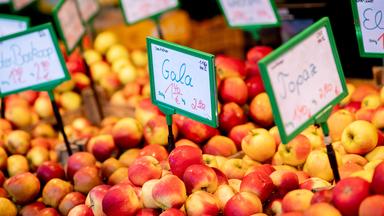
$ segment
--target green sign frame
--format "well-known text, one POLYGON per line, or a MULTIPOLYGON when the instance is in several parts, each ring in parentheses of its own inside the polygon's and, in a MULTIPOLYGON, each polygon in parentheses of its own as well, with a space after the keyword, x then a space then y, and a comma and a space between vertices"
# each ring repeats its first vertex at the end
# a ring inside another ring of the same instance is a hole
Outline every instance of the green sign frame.
POLYGON ((331 26, 328 17, 324 17, 294 37, 264 58, 260 60, 258 64, 260 69, 262 78, 268 95, 271 103, 274 119, 279 131, 282 143, 286 144, 300 133, 309 126, 316 123, 323 113, 331 107, 339 103, 343 98, 347 96, 348 92, 344 75, 337 49, 331 26), (325 27, 328 34, 329 40, 331 47, 333 56, 341 83, 342 91, 338 96, 331 101, 325 106, 316 113, 315 113, 302 124, 298 127, 290 134, 286 134, 285 129, 280 110, 278 106, 277 101, 272 84, 271 80, 269 76, 267 66, 282 55, 287 53, 293 48, 309 37, 311 36, 323 27, 325 27))
POLYGON ((58 14, 63 5, 67 0, 60 0, 58 4, 54 7, 53 12, 53 16, 55 23, 55 25, 57 29, 61 39, 63 40, 66 50, 67 53, 69 54, 77 47, 80 42, 81 44, 82 39, 86 33, 86 29, 84 21, 81 19, 81 15, 76 0, 73 0, 75 3, 77 10, 77 12, 80 18, 82 24, 84 28, 84 30, 81 35, 81 37, 80 37, 72 48, 68 47, 68 44, 66 40, 64 32, 61 27, 60 22, 59 16, 58 14))
POLYGON ((52 39, 53 43, 54 44, 56 53, 61 65, 64 73, 64 77, 63 78, 35 85, 22 88, 12 91, 6 93, 6 94, 2 93, 0 88, 0 97, 2 98, 6 96, 28 90, 45 91, 51 90, 55 88, 56 86, 65 81, 70 80, 70 76, 68 70, 66 66, 65 61, 60 49, 58 40, 56 36, 55 32, 51 23, 47 23, 41 25, 30 28, 25 31, 16 33, 14 34, 5 36, 0 38, 0 43, 9 39, 17 38, 17 37, 26 35, 32 33, 44 30, 48 30, 52 39))
POLYGON ((200 51, 196 50, 163 40, 151 37, 147 37, 147 47, 149 63, 149 70, 151 90, 151 95, 152 103, 158 106, 162 110, 171 110, 172 114, 180 114, 215 128, 218 127, 218 106, 217 91, 216 76, 214 59, 214 55, 210 54, 200 51), (154 71, 153 62, 152 44, 158 45, 184 54, 202 59, 207 61, 208 63, 209 82, 211 110, 210 111, 212 115, 212 119, 204 118, 200 116, 175 106, 167 104, 163 102, 156 99, 156 91, 154 71))
POLYGON ((355 28, 358 44, 359 52, 361 57, 376 58, 384 58, 384 50, 383 53, 378 53, 366 52, 364 48, 363 35, 360 24, 360 21, 358 11, 357 4, 356 0, 351 0, 351 3, 355 28))
MULTIPOLYGON (((98 8, 97 12, 92 15, 88 20, 83 20, 82 18, 83 22, 83 23, 88 24, 92 23, 96 16, 100 13, 101 9, 101 5, 100 5, 99 1, 96 0, 95 2, 97 3, 98 7, 98 8)), ((76 2, 79 12, 81 13, 79 8, 78 1, 79 0, 76 0, 76 2)), ((81 18, 83 17, 81 16, 80 16, 81 18)))
POLYGON ((221 0, 216 0, 218 5, 224 16, 228 26, 229 26, 232 28, 241 28, 246 30, 250 30, 266 28, 270 28, 277 27, 281 26, 281 18, 278 12, 276 4, 274 0, 269 0, 273 9, 275 17, 277 18, 277 22, 275 23, 256 24, 242 25, 231 25, 231 24, 227 16, 226 15, 224 8, 221 2, 221 0))
POLYGON ((166 9, 158 12, 146 17, 144 17, 133 22, 129 22, 126 15, 126 10, 123 5, 123 1, 125 0, 119 0, 119 5, 121 9, 124 19, 125 23, 129 25, 131 25, 142 21, 148 19, 156 19, 164 13, 175 9, 179 7, 180 4, 178 0, 177 1, 177 5, 175 7, 169 8, 166 9))
POLYGON ((15 7, 13 0, 10 0, 9 2, 11 6, 13 12, 16 12, 21 10, 25 8, 31 4, 37 1, 38 0, 33 0, 28 4, 21 8, 17 9, 15 7))
POLYGON ((1 14, 0 12, 0 18, 6 19, 19 21, 21 22, 25 22, 28 29, 30 26, 30 19, 29 17, 21 16, 13 15, 5 14, 1 14))

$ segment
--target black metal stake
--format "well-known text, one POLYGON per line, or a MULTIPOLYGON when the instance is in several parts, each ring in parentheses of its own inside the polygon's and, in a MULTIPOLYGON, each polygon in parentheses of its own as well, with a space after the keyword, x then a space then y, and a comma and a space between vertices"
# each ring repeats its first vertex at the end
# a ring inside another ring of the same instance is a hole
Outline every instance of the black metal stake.
POLYGON ((334 178, 335 182, 337 183, 340 179, 340 175, 338 170, 338 166, 335 152, 333 148, 331 139, 329 135, 329 131, 328 126, 326 122, 325 122, 321 124, 321 126, 323 130, 324 136, 324 140, 326 147, 327 151, 327 155, 330 163, 334 178))
POLYGON ((166 117, 168 128, 168 152, 170 153, 175 147, 174 137, 173 133, 172 120, 172 115, 166 115, 166 117))
POLYGON ((1 118, 5 118, 5 98, 3 98, 5 97, 1 98, 1 118))
POLYGON ((164 39, 164 36, 160 25, 160 21, 158 17, 154 19, 156 26, 157 31, 159 35, 160 40, 161 39, 164 39))

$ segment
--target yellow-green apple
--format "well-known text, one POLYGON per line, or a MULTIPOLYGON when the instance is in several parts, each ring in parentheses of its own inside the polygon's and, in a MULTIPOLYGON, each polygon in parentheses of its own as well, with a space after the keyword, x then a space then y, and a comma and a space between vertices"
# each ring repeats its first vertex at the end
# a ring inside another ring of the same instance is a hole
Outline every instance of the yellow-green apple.
POLYGON ((242 180, 238 179, 228 179, 228 185, 229 185, 233 188, 236 193, 239 192, 240 192, 240 187, 242 180))
POLYGON ((275 188, 274 183, 273 183, 271 178, 264 172, 260 171, 256 171, 244 176, 241 183, 240 188, 240 192, 251 192, 257 195, 262 202, 264 202, 272 193, 275 188))
POLYGON ((241 146, 241 142, 244 137, 249 133, 249 131, 257 127, 251 122, 249 122, 247 123, 235 126, 231 129, 228 135, 229 138, 233 140, 235 144, 238 151, 240 151, 242 147, 241 146))
POLYGON ((254 97, 251 102, 250 104, 249 111, 251 117, 254 121, 255 123, 260 125, 264 127, 270 127, 274 124, 274 120, 271 106, 270 101, 268 95, 264 92, 262 92, 254 97))
POLYGON ((30 143, 31 137, 29 133, 23 130, 16 130, 12 131, 7 135, 5 143, 5 148, 12 154, 22 154, 22 155, 26 154, 30 147, 30 143))
POLYGON ((68 182, 61 179, 55 178, 47 182, 42 191, 42 197, 44 204, 55 208, 58 207, 59 204, 62 198, 67 194, 73 191, 73 186, 68 182))
POLYGON ((95 50, 91 49, 88 49, 83 52, 83 56, 85 60, 88 65, 91 65, 96 62, 102 60, 102 57, 100 53, 95 50))
POLYGON ((39 179, 43 185, 44 184, 46 183, 50 180, 54 178, 65 179, 65 173, 64 169, 59 163, 52 161, 44 161, 38 168, 36 174, 39 179))
POLYGON ((76 110, 80 108, 82 103, 82 99, 80 95, 78 93, 71 91, 67 91, 69 92, 65 92, 60 95, 60 105, 65 109, 71 111, 76 110))
POLYGON ((271 200, 266 209, 265 208, 265 212, 269 213, 273 215, 281 215, 283 214, 282 205, 282 199, 278 198, 271 200))
POLYGON ((349 124, 344 130, 342 134, 342 138, 341 140, 344 147, 347 153, 361 154, 365 154, 373 150, 376 146, 378 141, 378 137, 377 130, 375 126, 369 122, 361 120, 357 120, 349 124))
POLYGON ((275 166, 279 165, 283 165, 283 161, 284 162, 281 155, 277 152, 278 153, 274 154, 273 158, 272 156, 271 164, 275 166))
POLYGON ((222 79, 229 77, 239 77, 244 78, 246 75, 245 66, 244 61, 229 56, 223 55, 218 55, 215 59, 215 61, 216 71, 219 78, 222 79))
POLYGON ((351 101, 352 95, 356 88, 354 84, 350 83, 345 84, 347 85, 348 95, 344 98, 340 102, 341 105, 345 105, 349 103, 351 101))
POLYGON ((376 159, 378 160, 373 160, 367 163, 363 168, 366 170, 373 170, 384 160, 376 159))
POLYGON ((371 184, 371 191, 372 191, 376 194, 380 194, 384 195, 384 189, 382 185, 384 184, 384 162, 381 162, 379 165, 378 164, 374 170, 374 171, 371 184))
POLYGON ((79 204, 74 207, 68 212, 68 216, 92 216, 94 215, 91 208, 84 204, 79 204))
POLYGON ((143 201, 143 206, 146 208, 151 208, 153 209, 158 208, 160 207, 154 199, 152 195, 152 191, 154 186, 160 180, 158 179, 153 179, 149 180, 142 185, 142 191, 141 198, 143 201))
POLYGON ((40 146, 36 146, 32 148, 27 152, 27 159, 28 159, 31 170, 36 171, 37 168, 44 163, 44 162, 49 161, 49 153, 48 149, 40 146))
POLYGON ((49 208, 47 207, 45 208, 44 208, 40 210, 39 209, 38 215, 41 216, 60 216, 60 213, 54 208, 49 207, 49 208))
POLYGON ((203 154, 203 160, 206 165, 210 167, 213 167, 218 168, 217 159, 216 161, 216 156, 208 154, 203 154))
POLYGON ((364 199, 361 203, 359 209, 359 215, 363 216, 364 215, 384 215, 384 195, 373 195, 364 199))
POLYGON ((384 114, 384 107, 378 107, 380 108, 376 109, 372 117, 372 122, 376 127, 376 128, 380 129, 384 128, 384 120, 383 122, 384 114))
POLYGON ((309 139, 305 136, 300 134, 297 136, 287 144, 283 144, 279 145, 278 149, 278 153, 279 153, 282 159, 284 164, 290 165, 293 166, 297 166, 303 164, 307 158, 311 151, 311 145, 309 139))
POLYGON ((228 77, 222 80, 222 81, 219 87, 219 95, 223 102, 228 103, 228 102, 232 102, 236 103, 241 106, 242 105, 243 105, 247 102, 248 96, 248 91, 247 86, 245 82, 242 78, 233 76, 235 77, 228 77), (236 89, 236 91, 233 90, 236 89))
POLYGON ((229 138, 225 136, 219 135, 215 135, 217 136, 213 136, 210 140, 209 138, 208 142, 204 145, 203 150, 204 154, 217 155, 228 157, 236 153, 237 149, 235 143, 229 138))
POLYGON ((363 120, 371 122, 376 111, 376 109, 362 108, 358 110, 355 114, 356 121, 357 120, 363 120))
POLYGON ((88 166, 94 166, 96 163, 96 159, 91 153, 85 152, 75 152, 69 157, 67 161, 66 172, 67 178, 70 180, 72 180, 75 173, 82 168, 88 166))
POLYGON ((49 97, 41 96, 39 96, 36 100, 33 106, 34 107, 34 111, 38 114, 39 117, 43 118, 47 118, 53 116, 53 109, 49 97))
POLYGON ((220 209, 223 210, 225 206, 229 199, 230 199, 234 196, 236 192, 231 186, 227 184, 222 184, 224 185, 220 185, 215 192, 214 195, 218 202, 220 209))
POLYGON ((245 173, 248 168, 245 164, 243 160, 238 158, 231 158, 227 160, 221 170, 229 179, 241 179, 244 177, 245 173))
POLYGON ((114 44, 107 50, 106 54, 106 58, 109 63, 111 63, 120 58, 129 58, 129 53, 126 47, 121 44, 114 44))
POLYGON ((361 84, 355 87, 357 88, 353 92, 351 96, 351 101, 360 102, 362 101, 365 96, 373 94, 379 94, 378 89, 374 86, 370 84, 361 84))
POLYGON ((18 211, 15 204, 13 202, 6 198, 2 197, 0 197, 0 212, 2 212, 2 214, 9 216, 16 216, 18 211))
POLYGON ((248 98, 249 102, 251 100, 257 95, 265 91, 264 85, 262 79, 260 75, 256 75, 250 77, 245 80, 247 86, 248 92, 248 98))
POLYGON ((187 198, 186 189, 185 184, 175 175, 169 174, 171 175, 166 175, 159 180, 153 187, 152 190, 152 194, 153 198, 159 207, 163 209, 174 208, 179 208, 183 205, 187 198))
POLYGON ((45 207, 44 203, 40 202, 41 201, 38 201, 31 203, 22 207, 19 212, 19 215, 24 216, 38 216, 39 211, 45 207))
POLYGON ((381 102, 380 95, 376 94, 372 94, 364 97, 361 103, 361 108, 375 109, 379 107, 381 104, 381 102))
POLYGON ((107 192, 111 187, 110 185, 102 184, 103 185, 99 185, 91 189, 87 195, 85 200, 85 204, 91 208, 94 215, 97 216, 103 216, 105 215, 102 209, 102 201, 104 197, 107 192))
POLYGON ((132 148, 125 151, 120 155, 119 160, 123 165, 124 166, 129 167, 134 161, 135 160, 139 157, 140 149, 136 148, 132 148))
POLYGON ((199 149, 191 146, 187 146, 185 145, 183 146, 179 146, 174 149, 169 155, 168 161, 170 166, 170 171, 175 175, 182 179, 184 172, 190 165, 197 164, 204 164, 204 162, 202 156, 202 151, 199 149))
POLYGON ((73 177, 74 186, 74 190, 80 192, 84 194, 86 194, 94 187, 103 183, 100 174, 99 170, 100 169, 95 166, 85 166, 87 167, 83 167, 77 171, 76 172, 73 177))
POLYGON ((317 203, 313 205, 312 205, 306 210, 304 212, 303 216, 321 216, 325 215, 330 216, 342 216, 342 215, 335 207, 328 203, 317 203))
POLYGON ((362 169, 362 170, 357 171, 351 174, 350 176, 353 177, 359 177, 369 182, 370 183, 371 183, 373 176, 374 171, 372 170, 366 170, 362 169))
POLYGON ((108 96, 112 95, 115 92, 121 87, 121 83, 119 78, 117 74, 115 73, 107 73, 109 74, 104 74, 101 78, 99 82, 101 87, 104 89, 108 96))
POLYGON ((20 106, 14 106, 14 107, 6 109, 5 114, 6 119, 10 121, 12 124, 18 128, 23 128, 28 126, 32 124, 32 114, 29 108, 28 107, 20 106))
POLYGON ((122 183, 115 185, 108 190, 104 196, 102 200, 102 208, 103 212, 107 215, 134 215, 142 206, 142 205, 134 189, 130 184, 126 183, 122 183))
POLYGON ((244 163, 250 168, 247 169, 247 173, 251 167, 253 167, 261 165, 261 163, 252 159, 252 158, 247 155, 244 155, 242 159, 243 159, 244 163))
POLYGON ((115 60, 111 65, 112 71, 116 73, 126 66, 133 66, 131 62, 128 58, 119 58, 115 60))
POLYGON ((308 209, 311 205, 311 201, 313 194, 310 190, 302 189, 297 189, 289 192, 285 195, 282 201, 282 206, 283 212, 306 211, 304 210, 308 209))
POLYGON ((108 134, 104 134, 102 135, 98 135, 93 137, 88 141, 87 146, 87 151, 93 154, 98 161, 102 162, 111 157, 117 154, 117 149, 114 142, 112 135, 108 134))
POLYGON ((276 192, 278 196, 278 197, 282 197, 290 191, 294 190, 299 188, 299 181, 298 177, 295 173, 291 171, 281 170, 277 170, 273 172, 269 175, 269 176, 272 181, 272 183, 276 188, 276 192))
POLYGON ((341 155, 343 155, 347 154, 344 148, 344 146, 343 146, 341 141, 335 141, 337 142, 333 142, 332 145, 333 149, 341 155))
POLYGON ((48 138, 56 138, 57 136, 57 135, 52 125, 48 123, 40 122, 38 124, 34 126, 32 133, 32 136, 35 138, 39 137, 48 138))
POLYGON ((199 164, 193 164, 188 167, 184 172, 183 177, 182 179, 185 185, 188 194, 201 190, 206 191, 210 193, 214 193, 216 190, 218 186, 218 178, 214 170, 211 168, 205 165, 199 164))
POLYGON ((135 79, 136 81, 138 75, 137 72, 136 68, 132 65, 128 64, 124 66, 117 72, 117 74, 119 79, 122 84, 125 84, 135 82, 135 79))
POLYGON ((110 185, 115 185, 125 180, 129 179, 128 176, 128 167, 124 167, 124 166, 116 169, 109 177, 107 183, 110 185))
POLYGON ((220 111, 219 116, 219 125, 220 129, 221 129, 228 133, 233 127, 246 123, 247 120, 244 111, 237 103, 233 102, 228 102, 223 105, 220 111))
POLYGON ((29 167, 27 158, 25 156, 16 154, 14 155, 10 155, 7 159, 7 163, 6 161, 8 174, 10 177, 22 173, 24 173, 29 171, 29 167))
MULTIPOLYGON (((163 146, 168 144, 168 126, 166 121, 166 117, 161 115, 157 115, 152 118, 148 121, 147 122, 143 129, 143 132, 144 138, 147 144, 156 144, 163 145, 163 146)), ((173 123, 172 126, 172 131, 175 138, 177 138, 178 133, 178 129, 175 123, 173 123)))
POLYGON ((324 141, 324 137, 322 132, 321 129, 317 128, 312 129, 314 130, 306 130, 302 132, 302 135, 306 136, 308 138, 311 145, 312 149, 317 149, 325 147, 324 141))
POLYGON ((370 188, 369 182, 361 178, 357 177, 350 177, 341 180, 337 183, 333 190, 332 202, 335 207, 344 215, 355 215, 358 213, 359 207, 361 203, 365 198, 369 196, 369 186, 370 188))
POLYGON ((305 189, 315 191, 323 188, 327 188, 331 187, 331 184, 327 181, 323 179, 315 177, 310 177, 312 178, 309 178, 300 184, 300 189, 305 189))
POLYGON ((276 149, 276 146, 275 141, 273 137, 266 129, 260 128, 255 128, 250 131, 248 135, 243 138, 241 143, 242 149, 246 155, 253 159, 254 160, 261 162, 263 162, 271 158, 272 158, 275 153, 276 149))
POLYGON ((85 202, 86 197, 81 193, 79 192, 71 192, 67 194, 66 194, 60 202, 58 206, 58 209, 62 215, 68 215, 69 211, 76 206, 82 204, 86 203, 85 202))
POLYGON ((31 173, 30 172, 26 172, 26 173, 17 174, 17 175, 11 177, 5 181, 3 186, 9 195, 12 199, 12 201, 18 204, 26 204, 34 200, 40 191, 40 183, 37 177, 31 173))
POLYGON ((224 214, 225 216, 238 215, 250 215, 263 212, 263 209, 262 204, 260 200, 257 195, 251 192, 239 192, 234 195, 231 199, 229 199, 224 208, 224 214))
POLYGON ((76 73, 71 76, 75 83, 76 88, 80 90, 80 91, 90 86, 90 78, 86 75, 82 73, 76 73))
POLYGON ((375 148, 367 154, 366 153, 365 158, 369 161, 380 160, 384 160, 384 146, 378 146, 375 148))
POLYGON ((133 51, 132 49, 131 56, 132 61, 136 66, 140 67, 143 67, 147 65, 148 59, 147 54, 144 50, 138 49, 134 49, 133 51))
POLYGON ((185 208, 187 215, 191 216, 210 215, 216 215, 218 214, 220 210, 218 202, 216 198, 212 194, 205 191, 195 191, 188 197, 185 203, 185 208))
POLYGON ((142 156, 138 158, 131 164, 131 165, 128 170, 128 175, 129 179, 133 184, 137 186, 141 186, 147 181, 151 179, 158 179, 160 178, 162 173, 162 169, 158 160, 155 158, 151 156, 142 156))
POLYGON ((105 54, 111 46, 118 43, 118 38, 116 34, 114 32, 110 31, 103 31, 97 35, 94 41, 94 49, 98 52, 102 54, 105 54))
POLYGON ((79 117, 75 119, 74 119, 71 124, 71 125, 76 131, 80 131, 87 127, 92 125, 90 121, 90 120, 86 119, 88 118, 83 117, 79 117))
POLYGON ((219 170, 223 171, 224 166, 226 162, 228 159, 227 157, 219 156, 215 156, 216 158, 217 165, 219 170))
POLYGON ((143 128, 140 122, 139 122, 135 119, 130 117, 126 117, 121 119, 113 126, 112 131, 112 135, 117 146, 122 149, 128 149, 134 147, 135 147, 139 144, 142 139, 143 135, 143 128))
POLYGON ((330 135, 333 142, 341 140, 343 131, 348 125, 354 121, 355 121, 355 117, 353 113, 348 111, 344 109, 341 109, 331 114, 327 121, 329 128, 329 135, 330 135))
POLYGON ((174 208, 170 208, 162 212, 159 216, 185 216, 186 214, 182 211, 179 209, 174 208))
POLYGON ((91 65, 90 67, 92 78, 94 81, 99 82, 104 76, 112 71, 110 65, 104 61, 101 60, 101 61, 96 62, 91 65))
POLYGON ((151 156, 157 159, 159 162, 167 160, 168 157, 168 153, 164 146, 163 146, 156 144, 150 144, 152 145, 148 145, 141 149, 139 153, 139 156, 151 156))
MULTIPOLYGON (((315 150, 311 152, 308 156, 303 168, 304 171, 308 173, 311 177, 318 177, 327 181, 332 181, 334 177, 333 178, 333 173, 329 162, 329 158, 328 157, 325 149, 320 149, 322 150, 315 150)), ((340 155, 336 152, 335 151, 338 167, 342 164, 340 155)))
POLYGON ((321 189, 315 192, 311 200, 311 204, 322 203, 330 203, 332 202, 333 190, 332 188, 328 187, 329 188, 321 189))

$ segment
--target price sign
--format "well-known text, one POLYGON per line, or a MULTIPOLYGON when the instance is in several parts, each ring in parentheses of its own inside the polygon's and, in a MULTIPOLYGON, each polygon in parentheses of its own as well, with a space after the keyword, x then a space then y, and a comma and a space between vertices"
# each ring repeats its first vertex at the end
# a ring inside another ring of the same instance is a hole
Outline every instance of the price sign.
POLYGON ((24 8, 33 2, 37 0, 12 0, 11 3, 12 3, 12 7, 14 11, 18 11, 24 8))
POLYGON ((56 26, 58 26, 58 31, 62 38, 64 42, 67 52, 71 53, 75 47, 79 44, 86 30, 81 18, 81 16, 76 3, 75 0, 61 0, 58 4, 54 9, 53 15, 55 20, 56 26))
POLYGON ((209 54, 158 39, 147 37, 147 48, 148 52, 151 90, 152 101, 155 105, 172 108, 175 112, 186 116, 216 128, 218 126, 217 113, 217 98, 216 79, 214 65, 214 56, 209 54))
POLYGON ((315 122, 316 117, 331 105, 335 105, 347 95, 345 80, 334 40, 330 23, 328 18, 323 18, 293 38, 266 57, 259 62, 262 76, 266 89, 271 101, 274 117, 283 143, 286 143, 297 135, 303 130, 315 122))
POLYGON ((62 55, 58 46, 58 42, 51 24, 46 24, 31 28, 23 32, 17 33, 0 38, 0 96, 3 97, 7 95, 12 94, 26 90, 45 90, 53 87, 70 78, 62 55))
POLYGON ((100 5, 99 5, 97 0, 76 0, 77 2, 80 13, 82 20, 86 23, 90 22, 97 14, 100 10, 100 5))
POLYGON ((9 0, 0 0, 0 4, 5 4, 9 3, 9 0))
POLYGON ((359 47, 360 55, 364 57, 373 57, 384 58, 384 1, 380 0, 351 0, 352 4, 353 14, 355 22, 355 26, 358 42, 359 47))
POLYGON ((0 37, 2 37, 11 34, 23 31, 27 29, 29 25, 29 19, 28 17, 14 16, 15 15, 0 14, 0 37))
POLYGON ((120 0, 120 4, 123 12, 123 14, 127 23, 130 24, 137 22, 150 17, 156 16, 167 11, 175 8, 178 7, 178 1, 176 0, 139 0, 141 1, 133 0, 120 0))
POLYGON ((217 0, 226 18, 228 25, 232 27, 250 28, 272 27, 280 25, 280 18, 277 12, 274 0, 217 0))

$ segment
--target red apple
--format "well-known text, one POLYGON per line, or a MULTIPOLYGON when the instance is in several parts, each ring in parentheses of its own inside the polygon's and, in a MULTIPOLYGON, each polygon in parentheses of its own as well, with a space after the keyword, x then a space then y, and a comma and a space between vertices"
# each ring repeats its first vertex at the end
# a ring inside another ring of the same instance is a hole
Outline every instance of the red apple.
POLYGON ((264 127, 270 127, 274 124, 274 120, 273 116, 272 109, 268 95, 264 92, 255 96, 252 100, 250 104, 249 111, 251 118, 253 119, 255 123, 264 127))
POLYGON ((359 215, 384 215, 384 195, 373 195, 364 199, 361 203, 359 209, 359 215))
POLYGON ((219 78, 223 79, 227 77, 238 76, 238 77, 242 77, 244 78, 246 76, 245 65, 244 61, 231 57, 223 55, 217 55, 215 59, 216 70, 219 78))
POLYGON ((80 169, 75 173, 73 177, 74 185, 74 190, 82 193, 86 194, 94 187, 102 184, 102 180, 99 172, 99 168, 95 166, 87 166, 80 169))
POLYGON ((128 175, 129 179, 133 184, 137 186, 141 186, 147 181, 151 179, 158 179, 160 178, 162 173, 162 169, 158 160, 155 158, 151 156, 142 156, 135 160, 128 170, 128 175))
POLYGON ((68 215, 69 211, 76 206, 82 204, 84 204, 85 200, 85 196, 82 194, 78 192, 72 192, 67 194, 66 194, 60 202, 58 208, 58 209, 62 215, 68 215))
POLYGON ((203 150, 204 154, 217 155, 228 157, 236 153, 237 149, 235 143, 229 138, 225 136, 217 135, 215 136, 214 136, 207 142, 203 148, 203 150))
POLYGON ((116 145, 120 148, 124 150, 129 148, 136 147, 140 142, 143 136, 143 128, 140 122, 133 118, 127 117, 122 119, 121 119, 113 126, 112 131, 112 135, 114 139, 116 145))
POLYGON ((380 130, 379 129, 377 130, 378 134, 378 141, 377 146, 384 146, 384 133, 380 130))
POLYGON ((277 193, 282 197, 288 192, 299 188, 299 182, 298 177, 294 172, 285 170, 277 170, 272 173, 269 176, 272 180, 273 183, 277 189, 277 193))
POLYGON ((39 216, 39 211, 45 208, 45 207, 44 203, 37 201, 30 204, 24 206, 20 209, 19 214, 22 216, 39 216))
POLYGON ((190 146, 177 146, 169 155, 168 161, 170 166, 170 170, 172 173, 182 179, 185 169, 191 165, 196 164, 204 164, 202 156, 202 153, 200 149, 190 146))
POLYGON ((102 201, 104 197, 107 192, 111 187, 112 186, 108 185, 102 184, 103 185, 99 185, 91 189, 88 194, 85 201, 85 204, 91 208, 94 215, 97 216, 103 216, 105 215, 102 209, 102 201))
POLYGON ((103 212, 107 215, 133 215, 142 207, 139 198, 136 194, 134 188, 129 184, 125 183, 121 183, 114 186, 109 189, 105 195, 102 201, 102 206, 103 212))
POLYGON ((37 176, 42 183, 43 184, 47 183, 50 180, 54 178, 64 179, 65 177, 65 172, 63 168, 59 163, 52 161, 46 161, 38 167, 37 172, 37 176))
POLYGON ((384 195, 384 190, 383 186, 384 182, 384 162, 382 162, 378 165, 377 165, 374 171, 373 178, 372 176, 372 181, 370 186, 372 191, 376 194, 380 194, 384 195))
POLYGON ((168 153, 164 146, 163 146, 156 144, 151 144, 153 145, 148 145, 141 149, 139 153, 139 156, 151 156, 155 158, 160 162, 168 159, 168 153))
POLYGON ((257 95, 265 91, 264 85, 262 79, 260 75, 254 75, 256 76, 252 76, 246 79, 246 83, 248 91, 248 98, 249 102, 251 100, 257 95))
POLYGON ((228 135, 229 138, 233 140, 236 146, 238 151, 241 150, 241 142, 244 137, 253 129, 257 127, 253 124, 254 123, 249 122, 247 123, 233 127, 230 131, 228 135))
POLYGON ((159 213, 156 209, 152 209, 144 208, 142 209, 140 209, 136 214, 136 216, 158 216, 159 214, 159 213))
POLYGON ((243 178, 240 186, 240 191, 252 192, 256 194, 262 202, 266 200, 272 193, 275 187, 273 183, 271 178, 265 173, 261 171, 255 171, 251 173, 250 173, 243 178))
POLYGON ((60 213, 54 208, 44 208, 40 210, 38 214, 40 216, 60 216, 60 213))
POLYGON ((38 96, 38 92, 32 90, 29 90, 25 91, 21 92, 20 91, 19 96, 27 101, 28 101, 28 102, 31 106, 35 101, 38 96))
POLYGON ((186 188, 183 182, 177 176, 173 175, 166 175, 163 177, 153 186, 152 193, 153 198, 158 205, 159 206, 163 209, 172 208, 178 208, 182 206, 186 200, 187 199, 186 188))
POLYGON ((214 195, 218 202, 220 209, 223 210, 225 206, 229 199, 230 199, 234 196, 236 192, 234 188, 228 184, 222 184, 224 185, 220 185, 215 192, 214 195))
POLYGON ((94 166, 96 163, 96 159, 91 153, 85 152, 75 152, 69 157, 67 161, 66 174, 68 179, 71 180, 72 180, 75 173, 82 168, 88 166, 94 166))
POLYGON ((210 193, 203 191, 196 191, 191 194, 187 199, 185 203, 185 207, 187 215, 190 216, 213 215, 217 215, 218 214, 220 209, 217 201, 215 197, 210 193))
POLYGON ((224 130, 225 132, 229 132, 233 127, 246 123, 247 118, 245 114, 243 109, 237 104, 233 102, 230 102, 223 105, 219 115, 219 121, 220 129, 224 130))
POLYGON ((220 170, 218 168, 212 167, 211 168, 215 171, 218 181, 218 186, 224 184, 228 184, 228 179, 226 175, 220 170))
MULTIPOLYGON (((219 134, 218 130, 200 122, 191 119, 186 117, 180 117, 180 118, 184 120, 180 120, 179 126, 180 130, 180 134, 184 136, 184 138, 188 139, 193 142, 199 144, 207 140, 213 136, 219 134)), ((179 117, 174 117, 175 119, 179 117)), ((177 124, 177 121, 174 122, 177 124)), ((174 115, 177 116, 179 115, 174 115)))
POLYGON ((91 208, 83 204, 79 204, 81 205, 78 205, 74 207, 69 211, 68 216, 94 216, 94 215, 91 208))
MULTIPOLYGON (((147 144, 156 144, 163 145, 163 146, 168 144, 168 127, 165 116, 157 115, 159 116, 155 116, 149 120, 147 122, 143 130, 144 138, 147 144)), ((177 137, 178 131, 177 127, 175 123, 173 123, 172 127, 172 131, 175 138, 177 137)))
POLYGON ((84 74, 82 73, 76 73, 71 76, 72 78, 75 82, 75 84, 76 88, 80 90, 80 91, 90 86, 90 78, 84 74))
POLYGON ((338 210, 339 209, 342 214, 347 216, 350 215, 356 215, 359 209, 360 204, 365 198, 369 196, 369 182, 361 178, 357 177, 350 177, 341 180, 337 183, 333 190, 332 202, 338 210))
POLYGON ((190 194, 196 191, 202 190, 206 191, 210 193, 214 193, 216 191, 218 184, 218 179, 216 174, 214 170, 211 168, 205 165, 197 164, 196 164, 189 166, 185 171, 183 176, 183 180, 187 190, 187 193, 190 194))
POLYGON ((27 172, 25 173, 18 174, 16 175, 11 177, 5 181, 4 186, 7 192, 15 203, 20 204, 25 204, 30 202, 34 200, 40 191, 40 183, 37 177, 36 177, 31 173, 27 172))
POLYGON ((239 192, 234 195, 231 199, 229 199, 224 208, 224 215, 226 216, 230 216, 234 215, 243 216, 250 215, 263 212, 263 209, 262 204, 260 200, 257 195, 251 192, 239 192))
POLYGON ((56 208, 59 204, 62 198, 67 194, 73 191, 73 187, 70 183, 63 180, 62 179, 54 178, 49 181, 44 187, 42 192, 42 196, 44 204, 56 208))
POLYGON ((311 200, 311 204, 320 203, 325 203, 323 202, 330 203, 332 202, 333 190, 331 189, 322 189, 324 190, 320 190, 316 192, 315 192, 311 200))
POLYGON ((342 107, 342 109, 344 109, 352 113, 355 113, 362 108, 364 109, 366 107, 362 107, 360 102, 356 102, 352 101, 353 102, 350 102, 342 107))
POLYGON ((371 121, 375 112, 375 110, 374 109, 362 108, 364 109, 359 109, 355 114, 356 120, 360 120, 371 121))
POLYGON ((219 90, 219 95, 223 102, 234 102, 238 104, 239 105, 244 105, 246 102, 248 98, 248 91, 247 86, 245 82, 242 78, 238 77, 227 77, 221 82, 219 90), (236 91, 233 90, 236 89, 236 91))
POLYGON ((111 157, 112 156, 117 154, 117 149, 116 147, 112 136, 108 134, 109 135, 106 134, 102 135, 98 135, 91 138, 88 143, 87 150, 94 155, 97 160, 102 162, 111 157))
POLYGON ((274 50, 270 47, 266 46, 256 46, 248 50, 246 55, 247 61, 249 61, 253 63, 257 64, 259 60, 260 60, 266 56, 271 52, 274 50))
POLYGON ((186 216, 181 210, 174 208, 170 208, 162 212, 159 216, 186 216))

